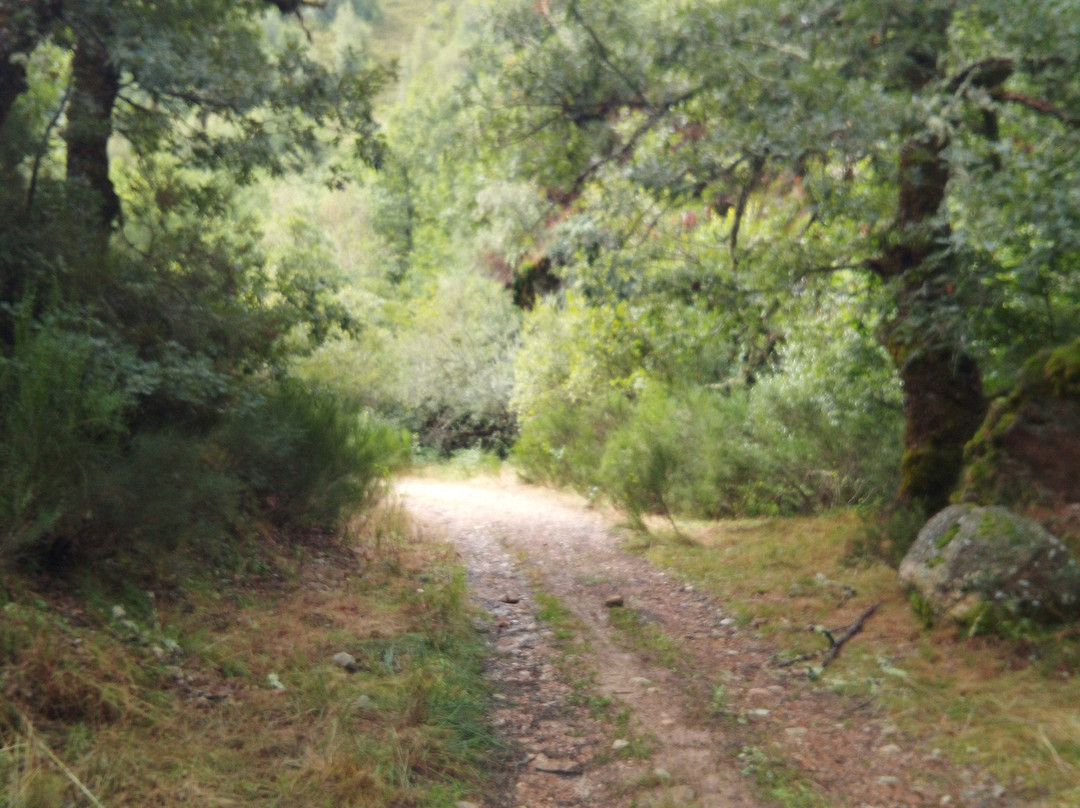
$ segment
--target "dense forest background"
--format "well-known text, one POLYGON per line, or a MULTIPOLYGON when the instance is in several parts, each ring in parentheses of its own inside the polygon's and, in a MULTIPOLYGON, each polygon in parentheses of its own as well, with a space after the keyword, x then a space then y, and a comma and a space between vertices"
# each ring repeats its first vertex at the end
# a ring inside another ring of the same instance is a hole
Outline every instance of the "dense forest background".
POLYGON ((947 501, 990 398, 1009 389, 1032 354, 1080 336, 1080 158, 1080 8, 1068 2, 853 0, 849 2, 389 2, 101 2, 94 0, 0 1, 0 186, 5 214, 0 237, 0 534, 5 555, 55 560, 146 545, 215 547, 259 518, 295 527, 334 523, 348 503, 363 502, 408 454, 513 453, 521 473, 610 497, 628 510, 709 515, 803 513, 844 503, 893 502, 930 512, 947 501))

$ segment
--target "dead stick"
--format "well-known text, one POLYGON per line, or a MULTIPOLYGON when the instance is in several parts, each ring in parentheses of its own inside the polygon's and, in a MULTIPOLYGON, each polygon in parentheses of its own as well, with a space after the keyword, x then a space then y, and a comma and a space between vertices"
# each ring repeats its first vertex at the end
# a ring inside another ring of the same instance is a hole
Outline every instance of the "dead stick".
POLYGON ((786 668, 814 658, 818 656, 823 652, 818 651, 817 652, 807 653, 799 655, 793 658, 776 662, 775 666, 779 668, 786 668))
POLYGON ((825 667, 833 660, 837 657, 841 649, 845 643, 862 630, 865 621, 875 612, 880 604, 876 603, 866 609, 853 624, 837 637, 822 659, 821 668, 825 667))

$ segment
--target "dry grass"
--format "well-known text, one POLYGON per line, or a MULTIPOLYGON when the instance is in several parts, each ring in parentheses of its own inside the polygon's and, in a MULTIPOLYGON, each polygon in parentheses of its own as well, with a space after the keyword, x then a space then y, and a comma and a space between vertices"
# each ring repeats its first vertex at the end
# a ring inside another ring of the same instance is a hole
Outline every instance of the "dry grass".
POLYGON ((971 636, 948 624, 925 629, 910 607, 892 569, 882 563, 849 564, 846 552, 862 523, 855 514, 843 513, 819 517, 680 524, 684 539, 663 535, 661 524, 654 525, 657 537, 641 548, 656 564, 672 569, 724 600, 742 623, 753 626, 793 655, 821 649, 824 640, 806 628, 818 624, 833 628, 848 625, 869 603, 882 603, 863 630, 824 673, 823 685, 877 696, 900 727, 958 763, 975 762, 989 771, 1012 792, 1038 808, 1063 808, 1080 803, 1080 631, 1057 630, 1010 639, 971 636))
POLYGON ((0 680, 7 707, 0 711, 0 806, 39 808, 85 805, 226 806, 453 806, 457 800, 483 794, 484 766, 497 744, 484 722, 486 697, 478 666, 482 647, 475 640, 465 605, 463 579, 448 549, 416 537, 399 512, 370 519, 345 542, 323 540, 301 547, 279 544, 260 562, 261 574, 187 581, 184 588, 158 593, 149 612, 124 602, 122 616, 96 591, 97 607, 69 594, 51 594, 9 575, 5 582, 9 596, 0 630, 0 680), (341 650, 356 657, 356 670, 348 673, 330 661, 341 650))

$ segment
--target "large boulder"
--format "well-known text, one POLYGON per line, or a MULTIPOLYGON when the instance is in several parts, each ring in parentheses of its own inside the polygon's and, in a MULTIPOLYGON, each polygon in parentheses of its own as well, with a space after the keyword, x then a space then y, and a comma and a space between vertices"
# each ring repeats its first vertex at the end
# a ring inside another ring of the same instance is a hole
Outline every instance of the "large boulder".
POLYGON ((993 403, 982 425, 965 450, 966 465, 957 500, 985 505, 1003 505, 1040 521, 1059 537, 1080 542, 1080 429, 1080 339, 1072 344, 1041 352, 1027 361, 1014 389, 993 403))
POLYGON ((999 618, 1027 618, 1040 622, 1055 622, 1080 617, 1080 568, 1065 545, 1036 522, 1017 515, 1003 507, 982 507, 970 504, 948 506, 925 525, 900 565, 900 580, 905 586, 915 589, 936 612, 969 624, 991 610, 999 618))

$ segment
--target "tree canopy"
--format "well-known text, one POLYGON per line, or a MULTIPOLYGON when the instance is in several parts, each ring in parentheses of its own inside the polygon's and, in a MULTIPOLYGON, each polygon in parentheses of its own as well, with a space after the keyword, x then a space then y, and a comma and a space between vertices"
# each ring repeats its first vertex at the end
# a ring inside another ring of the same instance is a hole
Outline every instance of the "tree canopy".
POLYGON ((491 16, 489 34, 495 45, 478 49, 475 89, 486 124, 511 171, 537 182, 559 213, 542 252, 528 267, 561 266, 560 283, 593 301, 602 293, 633 304, 649 293, 693 301, 699 310, 721 307, 732 354, 751 379, 782 338, 784 316, 799 299, 859 287, 860 321, 873 327, 903 383, 905 434, 900 499, 935 508, 945 502, 984 409, 983 376, 1000 383, 1038 345, 1071 338, 1077 320, 1076 175, 1080 163, 1078 11, 1074 4, 879 0, 840 3, 578 2, 515 3, 491 16), (677 249, 659 237, 671 213, 686 231, 709 231, 703 240, 687 235, 677 249))
MULTIPOLYGON (((524 0, 407 5, 426 18, 409 45, 393 9, 372 2, 0 0, 0 194, 8 214, 0 234, 0 394, 8 408, 53 385, 93 390, 66 402, 82 451, 132 462, 166 431, 180 428, 231 459, 275 456, 234 442, 252 412, 298 412, 291 376, 331 387, 407 429, 425 449, 442 453, 472 446, 514 453, 525 472, 608 493, 628 506, 717 514, 800 511, 886 496, 931 511, 946 501, 989 399, 1007 387, 1033 352, 1079 336, 1080 11, 1070 2, 1024 4, 1011 0, 814 0, 808 3, 695 0, 524 0), (370 55, 380 19, 400 59, 379 65, 370 55)), ((5 505, 7 522, 40 537, 75 530, 90 501, 83 472, 72 470, 66 515, 36 488, 5 505)), ((28 460, 13 455, 1 461, 9 478, 28 460)), ((208 448, 199 468, 216 470, 208 448)))
POLYGON ((251 209, 242 189, 266 178, 309 167, 333 178, 336 163, 378 161, 381 148, 371 104, 391 73, 357 49, 343 48, 328 57, 317 52, 301 12, 309 3, 280 0, 161 2, 86 0, 2 0, 0 9, 0 196, 6 212, 0 234, 0 398, 2 426, 0 519, 5 550, 114 546, 132 535, 210 533, 236 521, 245 497, 266 494, 293 518, 304 519, 303 497, 286 495, 284 478, 246 458, 268 464, 301 450, 320 430, 338 433, 324 458, 332 478, 313 468, 305 484, 331 484, 333 474, 359 476, 341 488, 363 495, 379 464, 357 452, 370 434, 317 394, 300 394, 284 379, 293 357, 311 351, 334 331, 354 331, 359 323, 335 293, 337 279, 329 265, 294 251, 267 252, 260 227, 267 217, 251 209), (276 409, 281 434, 258 434, 258 422, 276 409), (292 24, 268 37, 272 19, 291 14, 292 24), (236 436, 243 423, 249 425, 247 444, 236 436))

